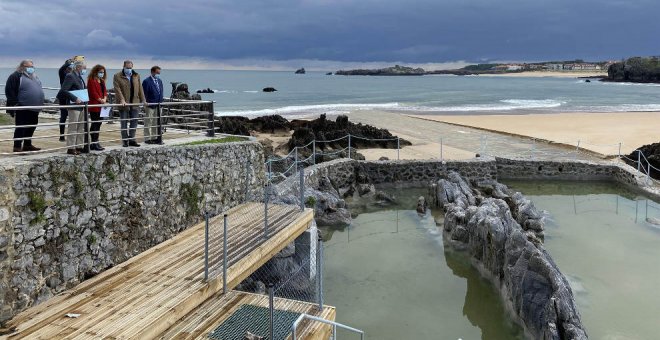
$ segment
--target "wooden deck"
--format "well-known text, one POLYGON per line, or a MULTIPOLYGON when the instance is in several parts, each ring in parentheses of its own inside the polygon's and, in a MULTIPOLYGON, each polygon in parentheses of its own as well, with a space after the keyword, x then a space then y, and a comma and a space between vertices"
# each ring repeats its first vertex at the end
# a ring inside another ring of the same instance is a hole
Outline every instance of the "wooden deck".
MULTIPOLYGON (((204 282, 204 223, 201 223, 125 262, 116 266, 45 302, 21 313, 6 324, 12 332, 2 338, 15 339, 143 339, 160 338, 191 326, 190 319, 202 312, 199 307, 212 297, 207 303, 214 305, 220 301, 226 301, 231 305, 236 303, 236 299, 249 302, 252 295, 232 292, 219 299, 217 295, 222 293, 222 274, 204 282), (65 317, 67 313, 81 314, 76 318, 65 317)), ((230 263, 227 272, 228 290, 233 288, 306 230, 313 220, 313 210, 300 211, 296 206, 269 205, 269 222, 272 229, 270 239, 263 238, 263 203, 247 203, 227 211, 229 218, 228 247, 230 263)), ((210 220, 211 230, 221 230, 224 219, 220 216, 210 220)), ((326 316, 334 318, 334 309, 323 310, 326 316)), ((310 304, 298 303, 289 306, 300 309, 310 304)), ((315 338, 324 328, 320 328, 309 338, 315 338)))

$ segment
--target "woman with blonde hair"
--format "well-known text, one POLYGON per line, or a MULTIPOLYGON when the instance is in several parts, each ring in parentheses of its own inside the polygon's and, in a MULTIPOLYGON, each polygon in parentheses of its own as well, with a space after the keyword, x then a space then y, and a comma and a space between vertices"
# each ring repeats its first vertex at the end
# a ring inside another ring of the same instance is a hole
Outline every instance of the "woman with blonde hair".
MULTIPOLYGON (((107 73, 105 67, 101 65, 95 65, 89 74, 87 82, 88 84, 89 104, 105 104, 107 100, 107 92, 106 85, 107 73)), ((102 124, 100 115, 101 107, 90 107, 88 110, 90 115, 91 123, 90 133, 91 139, 90 150, 101 151, 105 149, 99 144, 99 133, 101 125, 102 124)))

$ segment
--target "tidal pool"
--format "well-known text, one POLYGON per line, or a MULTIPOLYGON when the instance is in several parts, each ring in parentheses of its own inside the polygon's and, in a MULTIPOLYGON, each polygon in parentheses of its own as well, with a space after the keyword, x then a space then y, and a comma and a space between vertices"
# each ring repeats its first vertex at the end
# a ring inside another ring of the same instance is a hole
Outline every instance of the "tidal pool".
POLYGON ((561 270, 567 277, 573 290, 584 324, 591 339, 660 339, 660 224, 660 204, 618 184, 606 182, 506 181, 510 188, 520 191, 533 201, 538 208, 548 211, 545 246, 561 270))
MULTIPOLYGON (((471 265, 465 255, 444 249, 442 239, 442 229, 435 225, 433 212, 421 216, 414 210, 417 197, 424 194, 427 190, 405 189, 391 190, 397 197, 400 206, 388 207, 360 206, 350 202, 354 211, 360 212, 351 226, 342 229, 322 228, 325 242, 324 265, 324 285, 325 303, 337 307, 337 321, 364 330, 368 339, 523 339, 522 329, 511 321, 496 290, 471 265)), ((340 331, 340 339, 360 339, 356 335, 340 331)))

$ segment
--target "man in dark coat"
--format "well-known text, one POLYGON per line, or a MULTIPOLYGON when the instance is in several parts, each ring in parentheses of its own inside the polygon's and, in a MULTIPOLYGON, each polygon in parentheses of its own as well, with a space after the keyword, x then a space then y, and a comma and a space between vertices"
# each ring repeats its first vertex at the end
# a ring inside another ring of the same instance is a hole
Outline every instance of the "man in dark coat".
MULTIPOLYGON (((163 144, 162 139, 162 132, 160 128, 160 123, 158 119, 158 106, 154 105, 150 105, 144 109, 146 113, 144 120, 144 138, 146 144, 163 144)), ((151 68, 151 76, 144 79, 142 83, 143 88, 146 101, 149 103, 161 103, 164 97, 163 96, 164 88, 162 80, 160 78, 161 69, 158 65, 151 68)))
MULTIPOLYGON (((35 73, 34 63, 30 60, 22 60, 14 73, 8 77, 5 88, 5 93, 7 100, 7 106, 43 106, 45 98, 41 82, 35 73)), ((38 123, 38 117, 40 109, 31 108, 33 109, 23 109, 11 110, 10 113, 14 115, 16 128, 14 134, 14 152, 23 152, 38 151, 41 149, 32 145, 32 137, 38 123)))

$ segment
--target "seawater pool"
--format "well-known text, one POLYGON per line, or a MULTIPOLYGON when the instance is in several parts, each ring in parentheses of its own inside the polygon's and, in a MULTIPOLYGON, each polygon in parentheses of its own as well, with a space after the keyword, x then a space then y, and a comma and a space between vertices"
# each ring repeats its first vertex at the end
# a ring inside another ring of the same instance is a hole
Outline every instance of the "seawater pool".
MULTIPOLYGON (((522 329, 512 322, 505 310, 498 293, 487 280, 482 277, 463 254, 445 250, 442 241, 442 229, 436 226, 434 219, 435 211, 421 216, 414 210, 417 198, 426 190, 398 189, 391 191, 398 197, 399 205, 385 208, 374 206, 353 206, 353 211, 360 210, 352 225, 343 229, 321 228, 325 241, 324 266, 324 291, 326 304, 337 307, 337 321, 364 330, 368 339, 523 339, 522 329)), ((340 339, 359 339, 355 335, 340 331, 340 339)))
POLYGON ((660 204, 621 185, 605 182, 509 181, 505 184, 529 197, 538 208, 548 211, 545 245, 562 272, 567 276, 574 292, 583 322, 591 339, 660 339, 660 224, 660 204))

